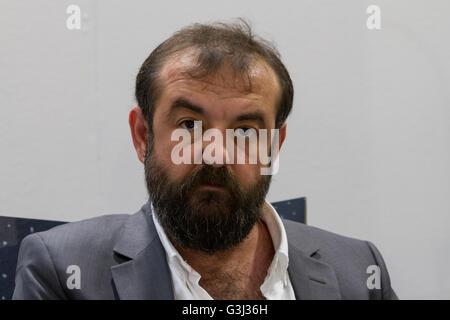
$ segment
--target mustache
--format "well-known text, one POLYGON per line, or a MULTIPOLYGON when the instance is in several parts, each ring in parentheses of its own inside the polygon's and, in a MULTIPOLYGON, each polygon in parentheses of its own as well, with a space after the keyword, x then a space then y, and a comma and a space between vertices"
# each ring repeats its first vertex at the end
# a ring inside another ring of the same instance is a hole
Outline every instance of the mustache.
POLYGON ((238 181, 229 171, 225 166, 218 167, 214 167, 209 165, 204 165, 194 170, 184 181, 181 186, 180 190, 181 196, 188 194, 194 190, 194 189, 203 184, 207 184, 219 186, 224 188, 230 191, 235 191, 240 190, 238 181))

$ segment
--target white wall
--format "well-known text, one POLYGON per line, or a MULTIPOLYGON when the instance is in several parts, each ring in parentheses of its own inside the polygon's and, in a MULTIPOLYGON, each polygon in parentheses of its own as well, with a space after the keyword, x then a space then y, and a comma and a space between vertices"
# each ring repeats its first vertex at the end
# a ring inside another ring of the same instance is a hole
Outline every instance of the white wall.
POLYGON ((308 197, 308 223, 335 232, 372 241, 381 250, 390 271, 393 285, 401 298, 450 298, 450 277, 446 274, 450 260, 450 129, 449 87, 450 69, 449 52, 450 26, 448 1, 386 1, 221 1, 92 1, 82 0, 60 1, 45 0, 33 1, 0 0, 0 215, 73 221, 108 213, 134 213, 147 199, 142 166, 135 156, 127 121, 128 112, 133 105, 134 79, 141 64, 154 47, 179 28, 190 23, 245 17, 252 22, 257 33, 276 42, 295 84, 295 108, 288 122, 288 136, 282 150, 279 174, 274 177, 268 200, 274 201, 303 196, 308 197), (66 9, 69 4, 79 4, 83 13, 82 31, 69 31, 66 27, 66 9), (370 31, 366 28, 366 9, 369 4, 380 5, 382 17, 382 30, 370 31))

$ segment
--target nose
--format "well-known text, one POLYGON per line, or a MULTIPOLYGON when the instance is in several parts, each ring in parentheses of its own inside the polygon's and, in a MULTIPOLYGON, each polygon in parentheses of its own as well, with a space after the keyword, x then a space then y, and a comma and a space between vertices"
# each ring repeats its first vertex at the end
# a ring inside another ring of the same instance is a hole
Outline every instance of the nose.
POLYGON ((203 145, 202 154, 204 163, 210 165, 214 167, 220 167, 224 166, 227 162, 228 155, 225 138, 224 132, 216 128, 212 128, 205 131, 203 135, 203 145))

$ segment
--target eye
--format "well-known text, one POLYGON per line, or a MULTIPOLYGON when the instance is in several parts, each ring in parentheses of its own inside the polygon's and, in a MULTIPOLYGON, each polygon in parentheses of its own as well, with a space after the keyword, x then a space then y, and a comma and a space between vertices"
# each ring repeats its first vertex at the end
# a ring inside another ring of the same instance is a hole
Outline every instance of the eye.
POLYGON ((235 130, 235 136, 247 137, 251 137, 249 136, 256 134, 256 130, 252 128, 248 127, 240 127, 236 129, 235 130))
POLYGON ((185 129, 190 131, 194 129, 196 126, 196 122, 198 122, 193 120, 187 119, 189 120, 185 120, 180 123, 180 126, 185 129))

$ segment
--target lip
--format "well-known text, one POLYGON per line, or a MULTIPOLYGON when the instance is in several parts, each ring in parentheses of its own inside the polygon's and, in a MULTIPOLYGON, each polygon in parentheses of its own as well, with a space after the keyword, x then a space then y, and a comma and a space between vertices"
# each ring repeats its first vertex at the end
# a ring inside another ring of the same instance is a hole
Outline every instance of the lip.
POLYGON ((200 187, 203 188, 214 189, 218 189, 223 190, 224 188, 224 187, 219 185, 205 184, 201 184, 200 187))

